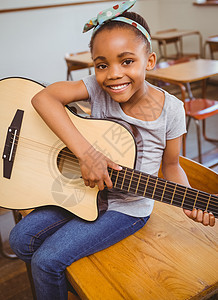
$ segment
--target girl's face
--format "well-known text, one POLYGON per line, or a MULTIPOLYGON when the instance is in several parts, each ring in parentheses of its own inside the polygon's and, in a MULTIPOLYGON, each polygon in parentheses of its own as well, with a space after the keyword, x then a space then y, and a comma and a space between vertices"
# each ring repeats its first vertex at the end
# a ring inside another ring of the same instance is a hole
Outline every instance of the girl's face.
POLYGON ((146 71, 151 69, 155 66, 156 57, 154 53, 150 54, 147 53, 146 45, 142 39, 138 38, 132 30, 127 28, 115 28, 111 30, 103 30, 96 35, 93 45, 92 56, 94 63, 96 78, 98 83, 104 91, 105 90, 113 100, 120 103, 124 103, 130 100, 135 101, 139 100, 145 93, 145 83, 144 83, 146 71))

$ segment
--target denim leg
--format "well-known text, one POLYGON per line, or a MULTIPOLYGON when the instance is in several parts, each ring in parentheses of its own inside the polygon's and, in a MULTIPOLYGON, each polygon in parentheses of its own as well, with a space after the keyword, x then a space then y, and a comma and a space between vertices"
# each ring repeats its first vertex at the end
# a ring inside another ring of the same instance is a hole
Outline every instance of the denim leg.
POLYGON ((71 213, 61 208, 53 206, 44 207, 38 208, 33 211, 20 221, 12 230, 10 234, 9 240, 11 248, 16 254, 19 258, 28 263, 31 263, 32 256, 37 249, 41 246, 45 239, 56 231, 67 222, 74 217, 71 213))
POLYGON ((99 216, 99 218, 94 222, 88 222, 75 217, 69 220, 50 235, 49 234, 38 249, 34 244, 37 240, 31 242, 31 248, 35 251, 32 257, 32 272, 36 290, 37 299, 42 300, 46 299, 50 300, 63 300, 67 299, 67 290, 65 274, 64 272, 67 266, 79 259, 106 248, 116 243, 126 237, 132 234, 144 226, 148 219, 148 217, 144 218, 136 218, 113 211, 107 211, 99 216))

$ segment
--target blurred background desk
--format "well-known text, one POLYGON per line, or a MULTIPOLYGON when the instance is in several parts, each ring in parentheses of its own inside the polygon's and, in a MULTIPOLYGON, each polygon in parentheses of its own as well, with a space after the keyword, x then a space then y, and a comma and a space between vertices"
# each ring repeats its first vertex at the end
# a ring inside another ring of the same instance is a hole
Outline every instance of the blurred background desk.
POLYGON ((65 55, 65 59, 67 66, 67 80, 73 80, 72 73, 70 72, 78 70, 85 69, 87 68, 89 71, 89 76, 91 73, 91 69, 93 66, 93 60, 92 60, 90 51, 86 51, 82 52, 75 53, 65 55))
POLYGON ((172 65, 166 68, 157 69, 147 72, 147 77, 148 79, 152 79, 159 80, 172 83, 179 83, 184 84, 193 82, 209 78, 218 74, 218 60, 202 59, 195 59, 197 60, 193 60, 186 62, 178 64, 172 65))
POLYGON ((158 61, 162 59, 177 59, 186 56, 195 58, 199 58, 202 54, 202 37, 199 31, 195 30, 187 30, 171 29, 170 29, 162 31, 158 31, 156 34, 152 35, 152 41, 154 40, 158 42, 158 46, 160 54, 158 61), (183 37, 188 36, 190 35, 197 35, 199 38, 199 52, 197 53, 184 53, 183 50, 183 37), (167 52, 167 44, 173 44, 175 45, 176 53, 175 55, 168 55, 167 52))
MULTIPOLYGON (((187 130, 188 131, 189 126, 191 118, 195 120, 196 128, 197 132, 198 152, 199 162, 202 162, 201 140, 200 133, 200 120, 202 120, 203 128, 203 134, 204 138, 210 142, 217 142, 217 140, 206 137, 206 124, 205 122, 207 118, 217 114, 218 112, 218 101, 213 100, 205 98, 206 92, 206 79, 210 77, 214 76, 218 74, 218 60, 197 59, 182 63, 169 66, 161 69, 157 69, 147 72, 147 79, 159 80, 180 86, 182 100, 185 106, 186 116, 188 117, 187 130), (203 83, 202 86, 202 98, 194 98, 190 87, 190 83, 200 81, 201 79, 203 83), (186 94, 188 94, 188 98, 186 98, 186 94)), ((184 135, 183 142, 183 155, 186 156, 186 139, 184 135)))

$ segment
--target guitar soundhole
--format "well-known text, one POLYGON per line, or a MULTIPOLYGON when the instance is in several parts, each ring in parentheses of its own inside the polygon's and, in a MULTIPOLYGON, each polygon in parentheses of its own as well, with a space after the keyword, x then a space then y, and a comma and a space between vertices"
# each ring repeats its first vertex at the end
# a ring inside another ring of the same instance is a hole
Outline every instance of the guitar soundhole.
POLYGON ((69 179, 77 179, 81 178, 81 175, 79 163, 77 157, 66 147, 59 152, 57 159, 57 165, 60 172, 63 176, 69 179))

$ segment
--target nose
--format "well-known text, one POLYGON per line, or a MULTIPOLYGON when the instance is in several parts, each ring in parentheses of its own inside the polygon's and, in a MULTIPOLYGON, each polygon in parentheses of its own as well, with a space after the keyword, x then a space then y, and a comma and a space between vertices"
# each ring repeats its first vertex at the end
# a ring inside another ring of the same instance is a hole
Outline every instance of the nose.
POLYGON ((110 65, 108 69, 107 79, 108 78, 109 79, 115 79, 122 78, 123 76, 123 74, 121 66, 117 64, 112 64, 114 65, 110 65))

